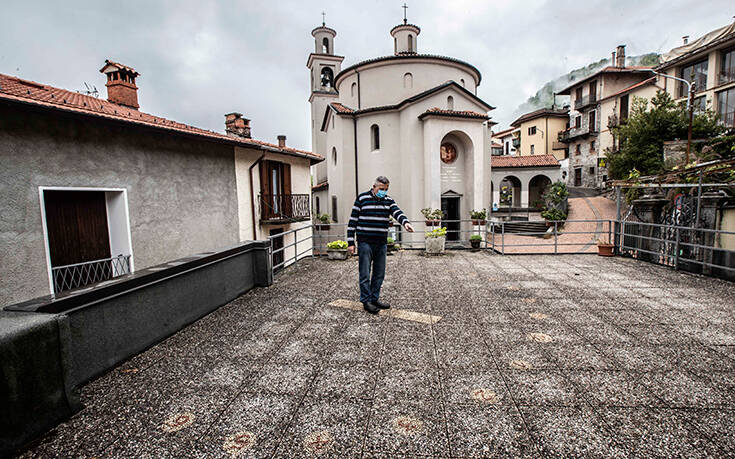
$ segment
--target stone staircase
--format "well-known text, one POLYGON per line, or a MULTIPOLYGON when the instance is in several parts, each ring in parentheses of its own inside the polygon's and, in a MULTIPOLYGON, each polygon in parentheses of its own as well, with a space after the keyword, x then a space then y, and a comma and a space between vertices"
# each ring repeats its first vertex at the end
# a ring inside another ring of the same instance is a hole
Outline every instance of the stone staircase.
MULTIPOLYGON (((547 229, 545 221, 509 221, 504 224, 506 234, 513 233, 544 233, 547 229)), ((496 234, 501 231, 500 224, 496 228, 496 234)), ((534 236, 541 237, 542 235, 538 234, 534 236)))

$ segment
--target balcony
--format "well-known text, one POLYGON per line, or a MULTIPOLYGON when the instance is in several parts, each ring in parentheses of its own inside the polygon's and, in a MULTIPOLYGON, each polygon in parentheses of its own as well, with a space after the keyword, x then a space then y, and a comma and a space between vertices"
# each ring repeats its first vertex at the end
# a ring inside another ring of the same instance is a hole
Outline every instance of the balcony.
POLYGON ((596 94, 589 94, 591 95, 585 96, 580 99, 575 100, 575 110, 581 110, 591 105, 596 104, 597 100, 596 94))
POLYGON ((598 128, 595 126, 584 125, 578 128, 572 128, 568 130, 560 132, 558 137, 558 141, 567 143, 577 138, 584 137, 592 135, 598 135, 598 128))
POLYGON ((309 198, 309 194, 260 194, 260 221, 266 223, 282 223, 308 220, 310 217, 309 198))

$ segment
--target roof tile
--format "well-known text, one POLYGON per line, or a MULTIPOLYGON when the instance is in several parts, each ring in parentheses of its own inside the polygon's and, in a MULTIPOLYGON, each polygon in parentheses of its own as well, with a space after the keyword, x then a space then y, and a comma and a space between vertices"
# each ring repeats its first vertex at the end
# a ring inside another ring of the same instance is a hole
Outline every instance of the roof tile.
POLYGON ((560 167, 558 160, 552 155, 531 155, 529 156, 495 156, 491 157, 491 167, 502 168, 544 167, 560 167))

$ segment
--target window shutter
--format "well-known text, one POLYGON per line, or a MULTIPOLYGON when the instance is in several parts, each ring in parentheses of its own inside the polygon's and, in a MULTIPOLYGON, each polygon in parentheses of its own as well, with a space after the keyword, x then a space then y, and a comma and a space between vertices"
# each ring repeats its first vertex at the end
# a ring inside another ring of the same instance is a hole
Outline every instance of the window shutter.
POLYGON ((282 191, 283 195, 281 201, 283 204, 283 211, 286 216, 291 217, 294 215, 294 200, 292 195, 291 184, 291 169, 290 164, 282 163, 282 169, 283 184, 282 191))
POLYGON ((283 193, 289 196, 292 192, 291 187, 291 169, 290 164, 284 163, 282 164, 283 170, 283 193))

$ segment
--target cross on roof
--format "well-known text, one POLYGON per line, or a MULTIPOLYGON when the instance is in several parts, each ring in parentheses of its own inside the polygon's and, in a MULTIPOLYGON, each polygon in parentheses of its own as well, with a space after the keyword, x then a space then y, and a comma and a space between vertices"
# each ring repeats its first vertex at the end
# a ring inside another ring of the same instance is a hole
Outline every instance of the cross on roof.
POLYGON ((322 25, 325 26, 325 14, 326 16, 325 12, 322 12, 323 20, 322 25))
POLYGON ((407 9, 408 8, 405 2, 402 7, 404 10, 404 24, 408 23, 407 22, 407 15, 406 17, 407 9))

